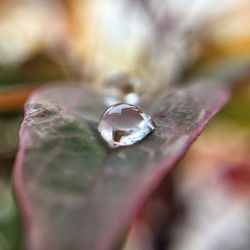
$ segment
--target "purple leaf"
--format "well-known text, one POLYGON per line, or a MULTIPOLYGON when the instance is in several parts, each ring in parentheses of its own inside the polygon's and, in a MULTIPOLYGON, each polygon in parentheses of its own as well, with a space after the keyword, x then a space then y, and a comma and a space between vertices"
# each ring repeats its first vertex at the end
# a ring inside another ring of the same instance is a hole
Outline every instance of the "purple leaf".
POLYGON ((211 117, 221 108, 228 98, 228 91, 223 87, 205 82, 167 93, 156 99, 146 111, 152 116, 156 126, 156 130, 140 143, 133 146, 109 151, 97 132, 97 122, 105 108, 103 98, 97 94, 80 86, 52 86, 41 90, 34 94, 26 105, 25 116, 20 132, 20 143, 18 155, 15 166, 14 180, 16 194, 26 228, 27 248, 32 250, 53 249, 92 249, 110 249, 120 243, 121 238, 129 227, 133 219, 138 213, 151 194, 161 182, 170 170, 184 155, 191 144, 200 133, 211 117))

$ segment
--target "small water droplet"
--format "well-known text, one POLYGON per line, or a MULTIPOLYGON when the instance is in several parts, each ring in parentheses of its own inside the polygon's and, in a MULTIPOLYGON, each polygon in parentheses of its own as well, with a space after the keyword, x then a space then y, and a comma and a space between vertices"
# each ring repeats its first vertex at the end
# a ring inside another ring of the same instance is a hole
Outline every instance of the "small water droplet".
POLYGON ((34 103, 36 104, 27 104, 25 108, 26 112, 26 114, 30 116, 35 115, 40 112, 44 110, 45 109, 44 105, 43 105, 39 103, 34 103))
POLYGON ((61 116, 60 115, 58 108, 54 107, 53 107, 50 105, 39 103, 30 103, 25 106, 25 119, 26 123, 30 125, 35 124, 51 121, 61 116))
POLYGON ((121 102, 121 100, 116 98, 112 96, 105 96, 104 99, 104 101, 107 107, 111 107, 110 106, 121 102))
POLYGON ((121 103, 113 105, 106 110, 103 115, 99 123, 98 130, 106 142, 113 148, 121 146, 128 146, 132 145, 146 137, 147 135, 155 129, 154 125, 150 116, 144 113, 142 109, 133 105, 121 103))
POLYGON ((119 101, 115 103, 124 102, 135 105, 139 103, 140 99, 139 94, 139 90, 141 86, 141 82, 136 78, 132 77, 128 74, 123 72, 115 72, 108 77, 104 83, 104 89, 106 93, 107 97, 107 103, 106 101, 107 106, 110 102, 110 101, 119 100, 119 101))
POLYGON ((124 96, 124 100, 125 102, 130 104, 134 104, 134 105, 139 103, 140 99, 138 95, 135 93, 130 93, 124 96))

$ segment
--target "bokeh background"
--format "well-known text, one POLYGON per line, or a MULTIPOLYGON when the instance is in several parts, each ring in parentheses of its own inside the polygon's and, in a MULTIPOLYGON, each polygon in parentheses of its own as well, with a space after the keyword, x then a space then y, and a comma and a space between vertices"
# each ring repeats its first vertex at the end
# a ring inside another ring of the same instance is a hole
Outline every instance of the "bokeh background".
POLYGON ((79 83, 104 92, 106 79, 115 74, 127 74, 139 80, 141 84, 138 93, 145 98, 164 89, 177 87, 199 79, 209 80, 213 84, 221 80, 232 87, 232 99, 211 123, 193 146, 185 158, 170 176, 159 192, 155 196, 129 234, 124 249, 135 249, 222 250, 250 250, 250 244, 250 14, 250 2, 246 0, 229 0, 225 1, 205 0, 156 0, 152 1, 140 0, 0 0, 0 250, 22 249, 22 229, 12 190, 11 175, 13 165, 18 147, 18 132, 23 114, 23 105, 31 93, 42 85, 52 82, 59 84, 65 83, 72 84, 79 83))

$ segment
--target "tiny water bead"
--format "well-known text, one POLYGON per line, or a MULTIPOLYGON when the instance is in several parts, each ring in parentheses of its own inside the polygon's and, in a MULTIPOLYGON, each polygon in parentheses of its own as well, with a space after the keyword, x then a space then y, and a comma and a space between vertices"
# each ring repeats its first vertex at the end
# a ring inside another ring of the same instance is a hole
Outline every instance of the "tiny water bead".
POLYGON ((99 123, 98 130, 101 135, 106 142, 113 148, 124 146, 129 146, 134 144, 143 139, 150 133, 155 129, 153 122, 150 116, 144 113, 142 109, 134 105, 121 103, 110 106, 104 113, 99 123))
POLYGON ((140 100, 139 94, 140 94, 141 83, 139 79, 132 77, 128 74, 127 73, 118 71, 113 73, 108 76, 104 83, 104 93, 105 91, 107 95, 106 98, 106 103, 108 106, 116 103, 123 102, 128 103, 134 105, 138 104, 140 100))

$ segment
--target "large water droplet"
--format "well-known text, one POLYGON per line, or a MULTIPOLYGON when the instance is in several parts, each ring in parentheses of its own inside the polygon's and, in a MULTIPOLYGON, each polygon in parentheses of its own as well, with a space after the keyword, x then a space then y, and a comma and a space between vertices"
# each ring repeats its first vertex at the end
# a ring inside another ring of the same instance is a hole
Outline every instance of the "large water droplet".
POLYGON ((115 148, 121 146, 127 146, 132 145, 146 137, 147 135, 155 129, 151 117, 143 112, 141 109, 133 105, 120 103, 113 105, 106 110, 103 115, 99 123, 98 129, 101 135, 104 139, 111 147, 115 148))

